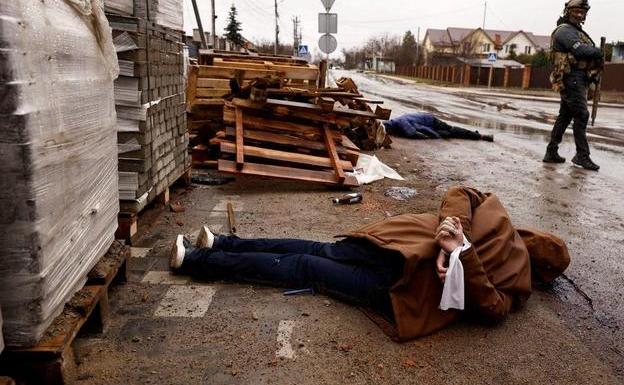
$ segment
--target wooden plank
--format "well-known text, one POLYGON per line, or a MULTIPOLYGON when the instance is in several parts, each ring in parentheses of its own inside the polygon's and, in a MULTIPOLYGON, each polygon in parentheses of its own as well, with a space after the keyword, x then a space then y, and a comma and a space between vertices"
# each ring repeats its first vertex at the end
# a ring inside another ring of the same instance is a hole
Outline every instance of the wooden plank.
POLYGON ((243 118, 243 110, 237 107, 235 111, 236 117, 236 165, 238 170, 242 169, 244 162, 244 141, 243 118))
POLYGON ((251 63, 223 62, 215 62, 215 66, 208 66, 214 68, 230 69, 234 70, 237 69, 245 71, 273 71, 281 73, 283 77, 290 79, 317 81, 319 74, 318 69, 300 66, 280 65, 270 65, 251 63))
POLYGON ((202 106, 223 106, 224 104, 224 100, 222 99, 195 99, 193 103, 193 105, 202 106))
POLYGON ((264 111, 269 111, 276 115, 286 117, 290 116, 315 121, 335 124, 341 127, 346 127, 350 126, 351 120, 346 116, 340 116, 333 113, 323 113, 319 107, 312 104, 309 104, 318 108, 310 110, 302 109, 291 109, 285 106, 261 104, 254 103, 248 100, 242 99, 234 99, 232 103, 238 107, 253 109, 264 111))
POLYGON ((258 61, 262 62, 267 60, 273 62, 280 62, 297 64, 308 65, 307 60, 289 56, 279 56, 255 54, 234 52, 228 51, 227 52, 221 51, 222 52, 202 49, 199 52, 201 61, 208 57, 217 58, 222 58, 226 60, 234 60, 258 62, 258 61))
MULTIPOLYGON (((244 153, 246 157, 248 156, 260 158, 314 166, 332 168, 334 163, 329 158, 305 154, 270 149, 254 146, 244 145, 244 153)), ((235 143, 221 140, 220 147, 221 152, 235 154, 236 152, 236 147, 235 143)), ((339 167, 344 170, 349 171, 353 171, 353 165, 348 161, 338 159, 339 167)))
POLYGON ((198 66, 190 66, 186 93, 187 109, 189 109, 194 104, 196 97, 196 93, 198 78, 198 66))
POLYGON ((356 146, 347 136, 343 135, 342 134, 342 138, 341 142, 343 146, 347 149, 355 151, 360 151, 359 147, 356 146))
MULTIPOLYGON (((326 147, 323 143, 282 134, 277 134, 269 132, 252 130, 253 129, 245 129, 244 134, 245 140, 251 140, 266 143, 270 143, 282 145, 286 145, 306 149, 320 151, 325 151, 326 147)), ((359 150, 355 151, 350 149, 347 149, 340 145, 336 147, 338 153, 350 161, 352 165, 356 165, 359 158, 359 150)), ((235 138, 235 129, 231 127, 227 127, 225 132, 228 137, 235 138)))
POLYGON ((391 109, 387 109, 380 107, 382 106, 377 105, 375 112, 375 117, 376 115, 377 119, 384 120, 389 120, 391 115, 391 109))
POLYGON ((229 88, 225 89, 207 88, 197 88, 196 91, 196 96, 199 98, 222 98, 227 95, 230 94, 231 90, 229 88))
POLYGON ((198 66, 198 74, 200 78, 208 78, 227 79, 236 78, 239 73, 243 80, 251 80, 260 77, 260 78, 268 76, 279 76, 283 74, 275 70, 257 69, 240 69, 215 66, 198 66))
POLYGON ((225 89, 229 89, 230 87, 230 83, 229 79, 221 79, 203 78, 199 78, 197 81, 197 87, 200 88, 210 88, 225 89))
MULTIPOLYGON (((218 162, 218 170, 222 172, 238 174, 243 174, 270 177, 292 180, 300 180, 335 185, 336 181, 334 172, 306 170, 290 167, 266 165, 252 163, 246 162, 242 170, 238 171, 235 162, 221 159, 218 162)), ((358 183, 356 178, 352 176, 347 176, 343 185, 349 187, 357 187, 358 183)))
MULTIPOLYGON (((267 104, 274 106, 280 106, 322 112, 321 107, 317 105, 309 103, 298 102, 274 99, 268 99, 267 104)), ((351 116, 373 118, 378 117, 373 113, 345 108, 337 108, 332 112, 336 113, 351 116)))
POLYGON ((330 160, 334 169, 337 182, 341 185, 345 179, 345 175, 343 170, 340 164, 340 160, 337 153, 335 144, 332 138, 332 134, 330 129, 326 123, 322 129, 322 130, 330 160))
MULTIPOLYGON (((280 120, 276 120, 259 117, 247 114, 244 114, 243 121, 244 127, 268 130, 272 131, 277 130, 290 133, 296 135, 304 136, 311 139, 320 140, 322 139, 318 130, 318 127, 280 120)), ((223 116, 224 123, 229 124, 235 124, 236 120, 236 117, 231 108, 225 108, 223 116)), ((342 136, 340 132, 332 131, 334 140, 337 142, 342 142, 342 136)))

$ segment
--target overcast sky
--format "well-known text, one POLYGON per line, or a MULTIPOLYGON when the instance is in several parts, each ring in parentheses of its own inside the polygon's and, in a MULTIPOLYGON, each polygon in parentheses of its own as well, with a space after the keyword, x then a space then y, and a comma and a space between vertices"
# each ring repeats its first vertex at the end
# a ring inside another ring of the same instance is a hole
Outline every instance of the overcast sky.
MULTIPOLYGON (((338 48, 335 55, 344 47, 348 48, 362 44, 370 37, 386 33, 402 35, 409 29, 416 35, 419 26, 422 40, 427 28, 465 27, 470 28, 480 27, 483 20, 484 0, 411 0, 336 0, 331 12, 338 13, 338 48)), ((565 2, 561 0, 487 0, 486 29, 523 30, 545 35, 550 34, 565 2)), ((263 40, 275 41, 274 0, 216 0, 217 34, 222 34, 227 21, 228 12, 232 2, 236 5, 244 36, 252 41, 263 40)), ((312 51, 318 51, 318 12, 325 12, 320 0, 278 0, 280 35, 280 42, 293 43, 293 17, 299 16, 302 22, 304 43, 309 45, 312 51)), ((607 36, 608 41, 624 40, 624 27, 622 23, 624 12, 624 0, 590 0, 591 9, 585 27, 595 41, 599 41, 600 36, 607 36)), ((210 0, 197 0, 205 31, 210 31, 210 0)), ((185 28, 188 33, 196 26, 191 0, 184 0, 185 28)))

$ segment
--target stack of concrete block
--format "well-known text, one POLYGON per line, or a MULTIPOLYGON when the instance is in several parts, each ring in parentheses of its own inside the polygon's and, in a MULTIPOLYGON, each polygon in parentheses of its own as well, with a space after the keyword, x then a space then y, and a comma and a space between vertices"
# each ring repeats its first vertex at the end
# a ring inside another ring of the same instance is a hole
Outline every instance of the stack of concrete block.
POLYGON ((183 33, 143 19, 109 15, 120 68, 120 75, 115 84, 115 100, 117 109, 120 195, 122 202, 122 211, 137 212, 147 203, 163 192, 190 167, 190 159, 187 152, 188 136, 186 124, 183 43, 183 33))
POLYGON ((151 21, 157 24, 171 29, 180 31, 183 30, 183 0, 136 0, 134 9, 135 11, 135 16, 151 21))
POLYGON ((117 152, 115 110, 113 95, 113 79, 117 73, 109 27, 102 9, 95 3, 70 2, 63 0, 21 0, 0 2, 0 86, 2 97, 0 104, 0 237, 0 303, 3 313, 4 340, 8 346, 31 346, 35 344, 74 293, 83 286, 88 272, 105 253, 113 241, 119 209, 117 178, 117 152))

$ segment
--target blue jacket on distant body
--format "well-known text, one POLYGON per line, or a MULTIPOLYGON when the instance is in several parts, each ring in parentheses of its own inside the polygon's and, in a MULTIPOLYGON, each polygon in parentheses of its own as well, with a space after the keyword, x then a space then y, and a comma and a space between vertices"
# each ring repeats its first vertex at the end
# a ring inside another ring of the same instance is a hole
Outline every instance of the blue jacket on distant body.
POLYGON ((415 113, 409 113, 390 120, 383 123, 388 132, 398 134, 410 138, 429 138, 438 139, 442 138, 435 130, 435 124, 437 119, 433 114, 425 112, 417 112, 415 113))

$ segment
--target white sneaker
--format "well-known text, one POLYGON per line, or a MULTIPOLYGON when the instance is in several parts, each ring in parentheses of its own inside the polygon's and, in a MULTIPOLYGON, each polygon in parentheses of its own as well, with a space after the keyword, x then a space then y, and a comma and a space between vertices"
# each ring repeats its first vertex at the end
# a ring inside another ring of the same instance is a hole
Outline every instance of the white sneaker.
POLYGON ((204 225, 205 226, 202 226, 199 232, 196 243, 196 247, 201 248, 207 248, 209 249, 213 247, 215 237, 213 233, 210 231, 208 227, 204 225))
POLYGON ((171 270, 176 270, 181 267, 185 256, 186 250, 184 243, 184 236, 180 233, 176 238, 176 240, 173 245, 170 254, 169 262, 171 270))

